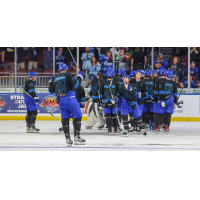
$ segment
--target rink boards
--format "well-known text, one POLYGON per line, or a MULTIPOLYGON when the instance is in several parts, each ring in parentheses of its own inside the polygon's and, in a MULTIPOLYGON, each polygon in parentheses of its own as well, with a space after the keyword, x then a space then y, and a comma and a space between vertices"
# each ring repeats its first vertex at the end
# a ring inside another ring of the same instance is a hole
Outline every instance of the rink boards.
MULTIPOLYGON (((22 93, 0 93, 0 120, 25 120, 26 112, 26 107, 22 93)), ((172 121, 200 121, 200 95, 198 94, 182 94, 179 100, 179 106, 174 110, 174 114, 172 116, 172 121)), ((40 99, 40 103, 44 106, 53 114, 57 116, 60 116, 60 110, 58 104, 57 104, 55 95, 53 95, 46 93, 38 93, 38 95, 40 99)), ((39 106, 38 107, 38 113, 37 120, 59 120, 55 118, 54 118, 47 113, 44 109, 39 106)), ((83 120, 87 120, 87 110, 88 104, 86 104, 86 107, 82 109, 83 116, 83 120)))

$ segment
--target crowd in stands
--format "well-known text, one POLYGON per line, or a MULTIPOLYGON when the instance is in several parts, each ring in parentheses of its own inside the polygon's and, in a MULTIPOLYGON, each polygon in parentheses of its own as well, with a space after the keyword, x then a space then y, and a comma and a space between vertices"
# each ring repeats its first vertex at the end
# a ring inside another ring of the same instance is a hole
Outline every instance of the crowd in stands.
MULTIPOLYGON (((113 68, 113 59, 115 59, 115 71, 123 67, 128 75, 131 70, 152 70, 151 62, 149 60, 152 48, 147 47, 79 47, 79 58, 80 68, 84 73, 88 72, 90 81, 97 76, 97 74, 100 70, 104 75, 108 70, 113 68)), ((190 52, 190 80, 188 81, 188 47, 174 47, 171 56, 169 60, 164 59, 162 52, 160 54, 157 46, 154 50, 154 55, 155 59, 154 64, 154 70, 163 69, 172 70, 174 73, 174 79, 177 83, 178 87, 182 88, 183 87, 187 88, 189 83, 191 88, 200 88, 200 47, 191 47, 190 52)), ((27 73, 30 71, 34 71, 45 74, 46 72, 53 73, 53 47, 17 47, 17 71, 27 73)), ((66 63, 70 72, 75 74, 77 69, 75 64, 71 55, 72 54, 75 60, 77 59, 77 47, 69 47, 71 54, 70 53, 67 47, 56 47, 55 58, 55 64, 56 68, 55 70, 58 74, 58 65, 61 63, 66 63)), ((0 73, 5 72, 14 73, 14 47, 0 47, 0 73)))

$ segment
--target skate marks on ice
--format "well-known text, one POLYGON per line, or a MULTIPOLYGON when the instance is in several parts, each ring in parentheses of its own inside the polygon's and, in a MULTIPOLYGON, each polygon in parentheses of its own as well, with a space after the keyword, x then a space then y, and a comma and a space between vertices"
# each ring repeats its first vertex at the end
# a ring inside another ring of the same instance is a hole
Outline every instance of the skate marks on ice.
MULTIPOLYGON (((81 137, 86 140, 85 145, 74 145, 68 148, 65 142, 65 138, 63 133, 59 133, 58 129, 60 128, 61 123, 58 121, 37 121, 37 126, 42 131, 39 133, 25 133, 25 123, 21 121, 0 121, 0 126, 3 127, 0 131, 0 151, 18 151, 16 150, 25 151, 66 151, 64 150, 81 151, 127 151, 135 150, 139 151, 143 150, 147 151, 152 150, 200 150, 200 132, 199 134, 200 127, 199 123, 193 122, 172 122, 171 132, 167 134, 162 132, 156 133, 148 131, 147 138, 142 135, 132 134, 128 137, 124 137, 119 133, 109 136, 106 131, 95 129, 86 129, 82 125, 81 137)), ((71 127, 70 131, 72 140, 74 139, 73 134, 73 130, 71 127)))

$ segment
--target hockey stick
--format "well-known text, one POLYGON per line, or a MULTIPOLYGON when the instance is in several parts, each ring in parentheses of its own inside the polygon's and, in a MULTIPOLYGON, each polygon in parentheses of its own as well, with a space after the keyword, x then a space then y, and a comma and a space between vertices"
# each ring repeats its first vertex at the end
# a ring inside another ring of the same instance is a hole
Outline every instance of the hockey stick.
MULTIPOLYGON (((56 118, 60 120, 60 117, 55 116, 46 109, 45 107, 38 103, 39 106, 41 107, 52 116, 55 118, 56 118)), ((34 99, 32 96, 22 89, 25 94, 26 94, 33 99, 34 99)), ((17 85, 19 88, 23 88, 21 86, 17 85)))
POLYGON ((73 61, 77 67, 77 73, 79 71, 79 67, 76 62, 72 54, 70 49, 68 48, 70 47, 67 47, 70 54, 73 60, 73 61))
MULTIPOLYGON (((182 87, 182 89, 177 100, 177 104, 178 102, 178 101, 182 93, 183 89, 182 87)), ((173 108, 176 109, 176 108, 177 107, 173 108)))
MULTIPOLYGON (((122 129, 121 126, 118 115, 117 110, 114 104, 115 111, 117 116, 118 122, 120 129, 122 129)), ((113 96, 111 88, 113 79, 112 78, 110 85, 110 90, 112 98, 113 99, 114 99, 113 96)))
POLYGON ((183 89, 182 87, 182 89, 177 100, 177 103, 182 93, 183 89))
MULTIPOLYGON (((105 121, 104 123, 105 117, 104 112, 102 112, 103 114, 103 132, 105 129, 105 121)), ((103 109, 103 108, 100 97, 100 92, 98 90, 99 101, 101 105, 102 109, 103 109)))

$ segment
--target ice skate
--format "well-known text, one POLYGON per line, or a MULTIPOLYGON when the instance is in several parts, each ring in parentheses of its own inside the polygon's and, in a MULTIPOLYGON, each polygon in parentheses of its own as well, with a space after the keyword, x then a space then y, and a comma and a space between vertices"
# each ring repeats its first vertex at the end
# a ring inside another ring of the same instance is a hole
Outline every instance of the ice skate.
POLYGON ((32 126, 28 125, 26 127, 26 133, 29 133, 30 131, 30 127, 32 126))
POLYGON ((170 131, 167 125, 165 125, 164 133, 167 133, 167 135, 169 131, 170 133, 170 131))
POLYGON ((144 135, 146 138, 147 133, 142 129, 141 131, 140 129, 140 133, 144 135))
POLYGON ((129 137, 129 133, 130 132, 127 131, 123 132, 123 137, 129 137))
POLYGON ((74 138, 74 144, 77 145, 85 145, 86 140, 82 139, 79 135, 76 135, 74 138))
POLYGON ((86 129, 92 129, 94 127, 92 126, 86 126, 86 129))
POLYGON ((103 130, 104 126, 103 125, 99 127, 98 126, 98 130, 103 130))
POLYGON ((117 129, 117 133, 121 133, 122 130, 119 126, 117 129))
POLYGON ((129 133, 132 134, 133 134, 134 128, 135 127, 131 127, 129 130, 129 133))
POLYGON ((156 131, 157 131, 157 135, 160 130, 161 126, 162 125, 159 125, 156 131))
POLYGON ((59 133, 63 132, 63 127, 62 127, 60 128, 59 129, 59 133))
POLYGON ((71 139, 70 135, 66 135, 66 141, 67 147, 71 147, 73 143, 73 141, 71 139))
POLYGON ((31 125, 30 130, 32 132, 34 132, 39 133, 40 129, 36 128, 35 125, 31 125))

